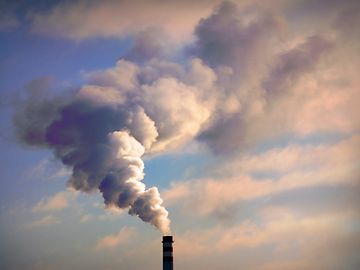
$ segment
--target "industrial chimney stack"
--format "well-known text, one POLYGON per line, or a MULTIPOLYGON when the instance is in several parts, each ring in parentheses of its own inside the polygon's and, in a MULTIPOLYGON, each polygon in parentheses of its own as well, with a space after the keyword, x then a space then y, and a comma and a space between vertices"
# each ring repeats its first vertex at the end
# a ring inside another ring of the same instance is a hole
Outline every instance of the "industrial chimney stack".
POLYGON ((163 246, 163 270, 173 270, 173 249, 172 245, 173 241, 173 237, 171 236, 163 236, 163 242, 162 240, 163 246))

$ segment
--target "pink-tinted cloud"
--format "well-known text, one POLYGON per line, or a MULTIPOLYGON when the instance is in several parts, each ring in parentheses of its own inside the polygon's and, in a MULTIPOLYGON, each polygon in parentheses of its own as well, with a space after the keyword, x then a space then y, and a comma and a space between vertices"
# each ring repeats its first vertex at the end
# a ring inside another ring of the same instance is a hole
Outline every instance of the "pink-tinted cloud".
POLYGON ((248 156, 221 166, 216 169, 218 175, 225 174, 230 178, 210 179, 197 179, 176 183, 168 190, 163 193, 164 199, 167 204, 181 205, 186 212, 198 215, 208 215, 229 207, 244 200, 249 200, 307 187, 339 185, 353 185, 358 183, 359 171, 357 167, 358 159, 357 152, 353 149, 359 149, 360 145, 359 137, 357 136, 332 145, 310 146, 292 146, 282 149, 277 149, 256 155, 248 156), (266 178, 260 181, 253 178, 253 173, 263 173, 266 178), (272 173, 279 173, 278 179, 272 179, 272 173))
MULTIPOLYGON (((291 249, 298 254, 297 258, 292 260, 292 264, 307 258, 311 264, 316 263, 316 258, 323 248, 336 252, 339 239, 345 237, 350 245, 355 244, 356 239, 353 241, 346 236, 353 236, 359 239, 359 234, 354 230, 349 230, 347 224, 350 222, 355 222, 359 217, 357 213, 353 211, 348 211, 340 213, 328 213, 318 216, 300 216, 293 213, 290 209, 282 208, 265 208, 260 214, 260 221, 255 222, 248 220, 241 223, 229 226, 221 226, 200 230, 194 229, 183 233, 177 237, 176 250, 179 256, 201 257, 213 253, 219 253, 223 254, 235 250, 241 250, 242 248, 251 249, 256 252, 257 248, 267 245, 272 245, 274 252, 274 259, 269 259, 270 262, 282 257, 282 261, 286 261, 284 254, 291 249)), ((267 262, 259 268, 265 269, 269 262, 267 262)), ((336 260, 341 259, 341 256, 337 256, 336 260)), ((328 258, 330 262, 332 258, 328 258)))
POLYGON ((96 249, 99 250, 104 250, 113 249, 119 246, 120 245, 127 244, 135 235, 135 229, 130 227, 123 227, 117 234, 113 235, 109 235, 104 237, 100 239, 96 245, 96 249))
POLYGON ((71 194, 64 192, 60 192, 51 197, 45 198, 40 201, 33 207, 32 211, 35 212, 49 212, 62 210, 69 207, 69 198, 71 194))
POLYGON ((32 27, 34 32, 64 37, 76 40, 88 39, 95 37, 121 37, 144 31, 153 28, 162 27, 173 38, 179 40, 185 40, 191 37, 192 30, 199 20, 210 13, 214 4, 220 1, 201 1, 191 2, 192 8, 188 8, 189 1, 175 1, 165 2, 156 0, 146 1, 128 1, 102 1, 98 2, 88 1, 83 1, 63 2, 53 8, 50 12, 44 13, 32 13, 30 17, 33 23, 32 27))
POLYGON ((57 217, 53 215, 47 215, 43 217, 28 224, 27 226, 28 228, 45 227, 61 223, 61 220, 57 217))

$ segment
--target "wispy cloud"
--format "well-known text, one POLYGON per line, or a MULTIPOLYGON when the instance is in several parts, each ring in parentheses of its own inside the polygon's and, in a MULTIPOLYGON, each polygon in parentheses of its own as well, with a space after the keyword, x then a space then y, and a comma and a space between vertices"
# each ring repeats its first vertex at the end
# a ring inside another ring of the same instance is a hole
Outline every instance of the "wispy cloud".
POLYGON ((72 192, 68 191, 66 192, 60 192, 55 194, 55 195, 45 198, 41 199, 32 209, 33 212, 46 212, 59 211, 68 208, 70 204, 70 202, 69 202, 76 194, 72 192))
POLYGON ((238 224, 225 227, 221 226, 198 230, 196 229, 185 232, 177 237, 176 249, 178 254, 189 256, 198 256, 218 252, 224 253, 241 248, 248 248, 255 249, 262 246, 269 245, 273 245, 276 256, 289 249, 289 245, 299 252, 314 259, 323 245, 329 244, 332 248, 336 248, 337 240, 345 235, 352 235, 359 238, 360 236, 356 230, 349 230, 347 224, 356 221, 359 217, 358 213, 352 211, 348 211, 340 213, 324 213, 318 216, 303 216, 295 214, 291 209, 283 208, 273 208, 269 207, 262 210, 258 221, 246 220, 238 224), (311 255, 311 251, 316 252, 311 255))
POLYGON ((135 235, 136 232, 134 228, 130 227, 123 227, 117 234, 111 235, 106 236, 100 239, 96 245, 96 249, 98 250, 109 249, 113 249, 119 246, 120 245, 128 243, 135 235))
POLYGON ((47 158, 41 160, 35 165, 24 173, 24 177, 28 179, 33 179, 46 181, 57 180, 69 177, 71 175, 71 171, 67 168, 62 166, 54 160, 52 160, 47 158))
POLYGON ((106 1, 98 2, 89 2, 85 3, 80 1, 68 2, 64 2, 57 5, 47 12, 33 12, 30 17, 32 22, 32 28, 34 32, 65 37, 76 40, 80 40, 98 37, 122 37, 134 33, 146 30, 150 28, 163 27, 172 38, 183 40, 190 37, 193 29, 199 19, 209 14, 214 4, 220 1, 203 1, 191 2, 192 10, 188 9, 189 1, 173 2, 164 2, 156 0, 146 1, 106 1), (172 15, 176 12, 177 16, 172 15))
POLYGON ((207 215, 231 206, 243 200, 249 200, 290 191, 296 189, 319 186, 346 185, 355 185, 358 181, 359 170, 357 167, 358 159, 353 149, 358 149, 360 142, 359 137, 355 136, 332 145, 310 146, 289 146, 285 148, 273 149, 266 152, 245 157, 236 161, 232 164, 219 166, 218 170, 230 176, 226 178, 214 179, 197 179, 174 183, 171 188, 163 193, 164 200, 169 205, 181 205, 185 212, 200 215, 207 215), (256 172, 263 175, 263 179, 257 179, 251 174, 256 172), (274 180, 273 172, 280 173, 274 180))
POLYGON ((91 221, 106 221, 115 219, 120 218, 125 211, 122 209, 115 207, 116 206, 104 207, 103 206, 99 207, 97 205, 97 208, 100 208, 102 211, 105 207, 105 214, 96 215, 88 213, 82 213, 80 217, 80 222, 83 223, 91 221))
POLYGON ((27 227, 29 228, 42 227, 46 227, 48 226, 57 224, 61 223, 61 220, 57 217, 53 215, 47 215, 43 217, 28 224, 27 227))

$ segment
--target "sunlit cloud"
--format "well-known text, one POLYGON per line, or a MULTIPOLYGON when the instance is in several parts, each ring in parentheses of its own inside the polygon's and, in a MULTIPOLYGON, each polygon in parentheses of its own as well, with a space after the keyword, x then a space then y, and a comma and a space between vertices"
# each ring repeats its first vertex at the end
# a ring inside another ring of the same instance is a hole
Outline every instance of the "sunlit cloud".
POLYGON ((359 170, 357 166, 358 158, 353 149, 358 149, 360 144, 359 137, 356 136, 331 145, 309 146, 291 145, 285 148, 272 149, 263 153, 246 156, 216 168, 218 176, 224 174, 229 176, 228 178, 212 179, 197 179, 175 183, 167 191, 163 192, 165 202, 169 205, 181 205, 185 212, 201 215, 207 215, 245 200, 251 200, 297 189, 320 186, 349 185, 358 185, 359 170), (256 179, 256 174, 262 175, 261 179, 256 179))
MULTIPOLYGON (((82 211, 80 215, 79 220, 81 223, 97 221, 107 221, 117 219, 121 217, 124 212, 124 211, 120 209, 113 206, 111 206, 105 208, 105 212, 106 213, 97 215, 82 211)), ((104 207, 103 207, 97 207, 100 208, 102 211, 104 207)))
MULTIPOLYGON (((225 253, 234 250, 244 248, 250 248, 256 250, 256 248, 267 245, 272 245, 276 256, 278 256, 290 248, 294 249, 295 253, 300 253, 314 260, 324 246, 328 244, 327 248, 336 250, 337 241, 346 235, 351 236, 352 235, 358 239, 360 235, 356 229, 352 230, 348 230, 348 224, 356 221, 359 217, 357 213, 353 211, 348 211, 341 213, 327 213, 317 216, 304 216, 293 213, 290 209, 282 208, 269 208, 261 210, 260 215, 261 222, 246 220, 241 223, 230 226, 219 226, 208 229, 196 230, 190 230, 178 236, 177 246, 177 252, 184 256, 200 256, 217 252, 225 253)), ((349 243, 355 244, 356 240, 352 240, 348 238, 349 243)))
POLYGON ((61 220, 57 217, 53 215, 49 214, 51 215, 47 215, 39 219, 32 222, 27 225, 28 228, 45 227, 53 225, 60 224, 61 222, 61 220))
POLYGON ((113 235, 109 235, 104 237, 99 240, 96 246, 96 250, 113 249, 121 245, 126 244, 136 235, 136 232, 134 228, 130 227, 123 227, 117 234, 113 235))
POLYGON ((61 3, 53 8, 50 12, 45 13, 39 12, 34 12, 29 16, 31 19, 33 32, 59 36, 76 40, 87 39, 97 37, 121 37, 153 28, 161 27, 165 29, 168 35, 177 40, 185 40, 191 37, 192 30, 199 20, 210 13, 215 3, 219 3, 219 1, 203 1, 191 2, 192 6, 191 10, 188 9, 189 1, 163 3, 156 0, 150 1, 112 1, 90 2, 86 3, 82 2, 61 3))
POLYGON ((65 209, 69 207, 70 203, 69 201, 73 199, 73 197, 77 195, 76 194, 71 192, 59 192, 52 196, 45 198, 44 198, 37 203, 32 209, 33 212, 46 212, 59 211, 65 209))

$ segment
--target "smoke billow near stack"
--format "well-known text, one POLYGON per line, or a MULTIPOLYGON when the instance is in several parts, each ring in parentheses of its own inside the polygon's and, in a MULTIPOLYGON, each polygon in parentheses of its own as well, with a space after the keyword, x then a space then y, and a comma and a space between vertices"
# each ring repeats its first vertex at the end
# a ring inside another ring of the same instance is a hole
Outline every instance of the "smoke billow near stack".
POLYGON ((173 237, 171 236, 163 236, 163 242, 162 240, 163 246, 163 270, 173 270, 173 247, 172 245, 173 241, 173 237))

